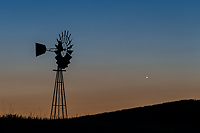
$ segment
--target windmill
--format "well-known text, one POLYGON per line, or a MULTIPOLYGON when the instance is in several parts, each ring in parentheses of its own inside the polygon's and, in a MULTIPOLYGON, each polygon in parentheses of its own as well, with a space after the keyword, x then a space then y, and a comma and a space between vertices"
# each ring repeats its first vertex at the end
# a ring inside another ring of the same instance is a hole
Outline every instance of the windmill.
POLYGON ((67 108, 65 91, 64 86, 63 71, 67 71, 64 69, 67 68, 70 63, 70 59, 72 58, 71 53, 72 55, 73 50, 71 50, 73 46, 71 37, 71 33, 70 35, 68 30, 66 33, 66 29, 62 34, 59 34, 59 38, 57 40, 57 44, 55 44, 55 48, 51 48, 47 49, 45 45, 40 43, 35 43, 36 51, 36 57, 41 55, 45 53, 46 51, 53 52, 57 55, 55 57, 57 65, 57 69, 52 71, 56 71, 56 75, 54 89, 52 103, 50 117, 50 119, 61 119, 67 118, 67 108))

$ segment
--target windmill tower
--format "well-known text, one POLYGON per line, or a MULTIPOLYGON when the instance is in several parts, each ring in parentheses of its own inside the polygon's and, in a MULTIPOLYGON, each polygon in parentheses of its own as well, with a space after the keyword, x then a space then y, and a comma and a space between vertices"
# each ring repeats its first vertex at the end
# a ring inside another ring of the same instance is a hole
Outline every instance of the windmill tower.
POLYGON ((73 47, 73 44, 71 44, 72 40, 71 38, 70 40, 71 34, 69 34, 69 31, 65 31, 61 33, 63 34, 59 34, 59 39, 57 39, 57 43, 54 48, 47 49, 45 45, 44 44, 36 43, 35 42, 36 48, 36 57, 40 55, 45 53, 46 51, 53 52, 56 54, 56 57, 55 57, 57 65, 57 69, 53 70, 54 71, 56 72, 56 75, 54 89, 52 103, 50 117, 50 119, 62 119, 67 118, 67 107, 65 91, 64 84, 63 72, 67 70, 64 69, 67 68, 70 63, 70 59, 72 58, 71 53, 72 55, 73 50, 70 49, 73 47))

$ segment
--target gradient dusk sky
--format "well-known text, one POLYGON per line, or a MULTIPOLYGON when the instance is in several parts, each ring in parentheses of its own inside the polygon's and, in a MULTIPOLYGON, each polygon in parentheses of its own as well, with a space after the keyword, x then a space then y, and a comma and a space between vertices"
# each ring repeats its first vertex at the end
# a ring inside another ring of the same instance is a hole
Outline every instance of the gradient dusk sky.
POLYGON ((35 42, 46 44, 48 48, 54 47, 58 34, 65 30, 69 30, 72 35, 74 45, 71 63, 64 74, 65 86, 67 98, 68 113, 69 117, 80 115, 92 114, 148 105, 176 100, 193 98, 200 99, 200 0, 92 0, 28 0, 1 0, 0 3, 0 96, 0 115, 8 113, 16 113, 26 115, 31 114, 49 118, 55 77, 55 72, 52 70, 56 68, 55 54, 49 52, 36 58, 35 55, 35 42))

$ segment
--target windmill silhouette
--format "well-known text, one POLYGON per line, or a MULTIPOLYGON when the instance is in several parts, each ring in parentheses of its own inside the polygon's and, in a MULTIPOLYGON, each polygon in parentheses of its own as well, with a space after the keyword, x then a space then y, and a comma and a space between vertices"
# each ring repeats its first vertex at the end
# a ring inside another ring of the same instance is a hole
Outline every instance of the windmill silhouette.
POLYGON ((35 43, 36 49, 36 57, 45 53, 46 51, 53 52, 56 54, 56 57, 55 57, 57 65, 57 69, 52 71, 56 71, 56 75, 54 89, 52 103, 50 117, 50 119, 61 119, 67 118, 67 108, 65 91, 64 84, 63 71, 67 71, 64 69, 67 68, 70 63, 70 59, 72 58, 71 53, 72 55, 73 50, 71 50, 73 46, 73 44, 71 44, 72 40, 71 38, 70 40, 71 34, 70 35, 68 30, 66 33, 66 29, 62 34, 59 34, 59 38, 57 40, 57 44, 55 44, 55 48, 51 48, 47 49, 45 45, 40 43, 35 43))

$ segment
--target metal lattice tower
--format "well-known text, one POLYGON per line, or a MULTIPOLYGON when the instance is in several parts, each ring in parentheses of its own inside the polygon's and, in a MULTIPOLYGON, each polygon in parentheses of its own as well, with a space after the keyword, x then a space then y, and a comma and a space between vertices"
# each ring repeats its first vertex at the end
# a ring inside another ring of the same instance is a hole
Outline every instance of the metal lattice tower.
POLYGON ((60 68, 56 68, 58 69, 53 71, 56 71, 56 75, 54 89, 52 104, 51 110, 50 119, 58 119, 63 118, 61 119, 67 118, 67 109, 66 98, 64 86, 63 74, 64 73, 62 72, 67 70, 63 70, 60 68))

